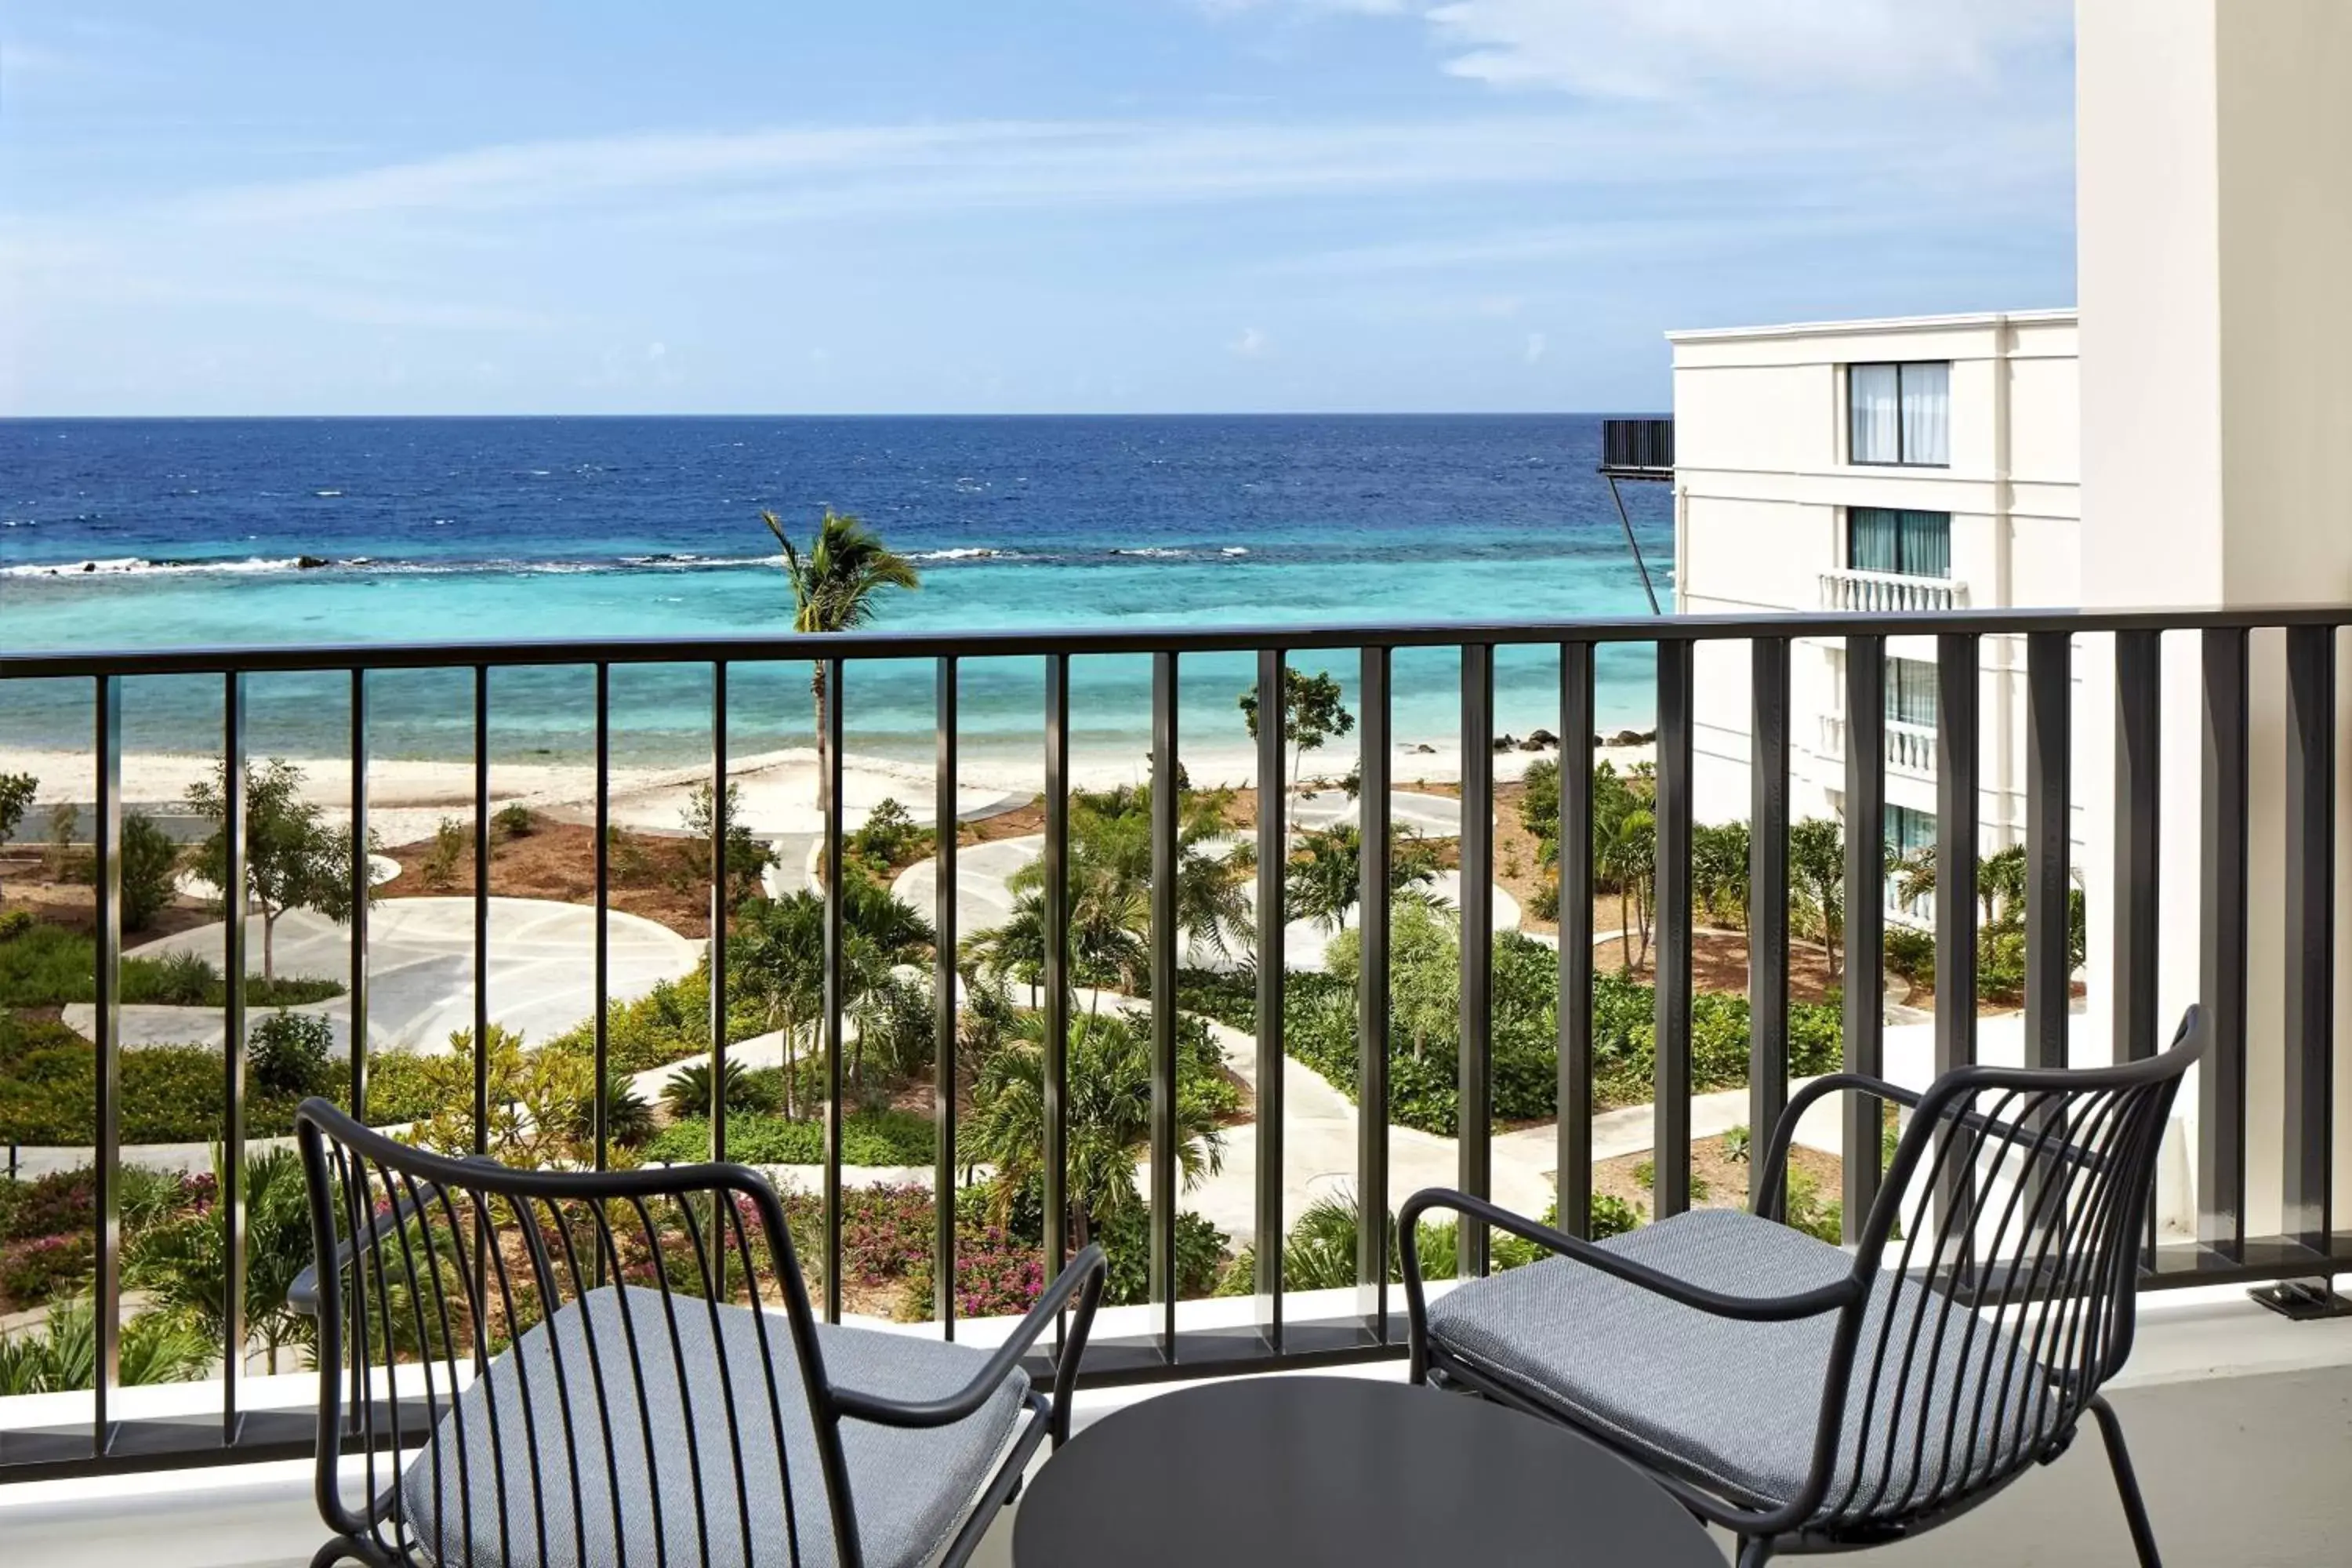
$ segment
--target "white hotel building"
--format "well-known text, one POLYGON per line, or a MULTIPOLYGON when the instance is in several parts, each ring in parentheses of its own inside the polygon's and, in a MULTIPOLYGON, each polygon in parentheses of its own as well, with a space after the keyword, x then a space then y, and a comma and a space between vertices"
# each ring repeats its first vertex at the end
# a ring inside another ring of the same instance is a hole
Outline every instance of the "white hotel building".
MULTIPOLYGON (((2076 315, 2056 310, 1675 332, 1676 611, 1693 614, 2072 605, 2082 603, 2079 392, 2076 315)), ((1933 844, 1937 697, 1932 640, 1890 640, 1885 699, 1888 838, 1906 849, 1933 844)), ((1844 790, 1843 641, 1820 637, 1798 645, 1790 665, 1791 817, 1842 817, 1844 790)), ((2025 655, 2022 638, 1981 639, 1979 774, 1982 852, 2023 841, 2025 828, 2025 655)), ((1695 675, 1696 813, 1717 822, 1749 815, 1748 650, 1737 643, 1701 643, 1695 675)))

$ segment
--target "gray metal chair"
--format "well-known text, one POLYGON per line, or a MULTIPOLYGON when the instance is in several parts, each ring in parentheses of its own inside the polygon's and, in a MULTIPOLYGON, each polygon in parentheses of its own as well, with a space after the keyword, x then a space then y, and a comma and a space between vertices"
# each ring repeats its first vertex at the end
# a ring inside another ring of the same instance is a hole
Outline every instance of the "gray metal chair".
POLYGON ((815 1322, 777 1195, 752 1170, 712 1164, 593 1173, 513 1171, 486 1160, 450 1161, 392 1142, 317 1099, 297 1113, 317 1258, 294 1292, 319 1326, 319 1506, 332 1535, 313 1562, 466 1568, 921 1568, 966 1561, 1042 1440, 1067 1437, 1071 1387, 1106 1278, 1099 1247, 1080 1252, 1003 1344, 992 1350, 815 1322), (1076 1302, 1049 1401, 1021 1367, 1021 1356, 1076 1302), (347 1498, 339 1455, 365 1455, 360 1495, 347 1498))
POLYGON ((1793 1097, 1771 1145, 1761 1190, 1781 1194, 1790 1136, 1807 1107, 1830 1092, 1859 1093, 1912 1107, 1912 1118, 1851 1254, 1766 1218, 1729 1210, 1694 1210, 1596 1245, 1455 1192, 1415 1194, 1400 1213, 1414 1379, 1475 1393, 1569 1425, 1643 1465, 1698 1515, 1739 1535, 1744 1568, 1782 1552, 1843 1551, 1907 1538, 1981 1503, 2025 1470, 2064 1451, 2086 1410, 2101 1430, 2139 1562, 2159 1562, 2116 1415, 2098 1392, 2132 1347, 2135 1285, 2159 1146, 2174 1096, 2204 1037, 2193 1007, 2168 1052, 2120 1066, 2080 1070, 1961 1068, 1918 1094, 1857 1074, 1823 1077, 1793 1097), (1487 1223, 1560 1255, 1427 1297, 1412 1237, 1432 1207, 1487 1223))

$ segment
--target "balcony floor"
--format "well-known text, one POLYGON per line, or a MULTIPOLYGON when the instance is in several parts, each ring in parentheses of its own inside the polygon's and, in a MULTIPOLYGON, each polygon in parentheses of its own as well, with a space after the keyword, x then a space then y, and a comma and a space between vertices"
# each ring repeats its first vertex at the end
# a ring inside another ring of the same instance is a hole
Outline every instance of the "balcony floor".
MULTIPOLYGON (((2116 1390, 2166 1560, 2176 1564, 2267 1568, 2343 1560, 2352 1521, 2352 1321, 2293 1326, 2237 1302, 2144 1311, 2135 1367, 2116 1390)), ((281 1466, 0 1489, 0 1561, 70 1568, 304 1568, 323 1533, 311 1509, 308 1467, 281 1466)), ((2088 1429, 2058 1464, 2023 1479, 1998 1501, 1917 1542, 1885 1549, 1865 1560, 1892 1568, 2128 1568, 2131 1553, 2096 1434, 2088 1429)), ((1009 1512, 974 1561, 982 1568, 1011 1568, 1009 1512)), ((1095 1415, 1150 1391, 1129 1391, 1092 1401, 1095 1415)), ((1402 1376, 1401 1367, 1380 1366, 1366 1375, 1402 1376)))

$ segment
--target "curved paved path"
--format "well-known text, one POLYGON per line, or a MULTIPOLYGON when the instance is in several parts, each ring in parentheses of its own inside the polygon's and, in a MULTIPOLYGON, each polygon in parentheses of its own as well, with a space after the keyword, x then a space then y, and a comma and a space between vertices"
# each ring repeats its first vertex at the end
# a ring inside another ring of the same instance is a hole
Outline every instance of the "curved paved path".
MULTIPOLYGON (((473 900, 458 898, 383 899, 370 910, 369 1048, 444 1048, 449 1034, 472 1027, 473 900)), ((593 909, 550 900, 494 898, 488 900, 489 929, 488 992, 492 1020, 536 1042, 571 1027, 593 1014, 593 909)), ((611 911, 608 928, 610 997, 624 1002, 695 971, 703 946, 641 916, 611 911)), ((277 921, 275 973, 349 981, 349 930, 306 910, 293 910, 277 921)), ((126 1046, 178 1043, 219 1044, 222 1025, 216 1009, 141 1005, 121 1010, 126 1046)), ((213 921, 142 946, 134 954, 154 958, 188 951, 220 963, 225 925, 213 921)), ((339 1053, 348 1049, 350 1005, 344 996, 295 1009, 329 1018, 339 1053)), ((81 1004, 64 1010, 65 1023, 88 1036, 95 1032, 92 1008, 81 1004)), ((259 969, 260 921, 251 921, 249 968, 259 969)))

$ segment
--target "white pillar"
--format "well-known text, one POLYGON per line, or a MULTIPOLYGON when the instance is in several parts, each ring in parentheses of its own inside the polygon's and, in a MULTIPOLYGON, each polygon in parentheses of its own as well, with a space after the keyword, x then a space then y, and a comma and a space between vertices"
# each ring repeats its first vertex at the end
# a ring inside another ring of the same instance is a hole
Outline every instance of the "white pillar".
MULTIPOLYGON (((2342 0, 2077 0, 2078 255, 2082 359, 2082 585, 2086 605, 2232 605, 2352 600, 2352 6, 2342 0)), ((2284 663, 2279 637, 2257 635, 2252 676, 2247 1229, 2260 1235, 2278 1226, 2283 946, 2284 663)), ((2160 1009, 2168 1019, 2195 996, 2198 983, 2199 716, 2196 638, 2174 633, 2166 648, 2160 1009)), ((2103 1057, 2113 907, 2105 898, 2113 802, 2103 765, 2079 784, 2090 807, 2093 1017, 2074 1043, 2080 1056, 2103 1057)), ((2112 756, 2112 689, 2103 678, 2087 683, 2081 716, 2095 757, 2112 756)), ((2352 970, 2351 879, 2339 871, 2337 973, 2352 970)), ((2352 1009, 2337 1002, 2338 1086, 2352 1080, 2352 1009)), ((2338 1111, 2336 1171, 2352 1170, 2352 1117, 2338 1111)), ((2352 721, 2339 717, 2339 746, 2352 740, 2352 721)))

